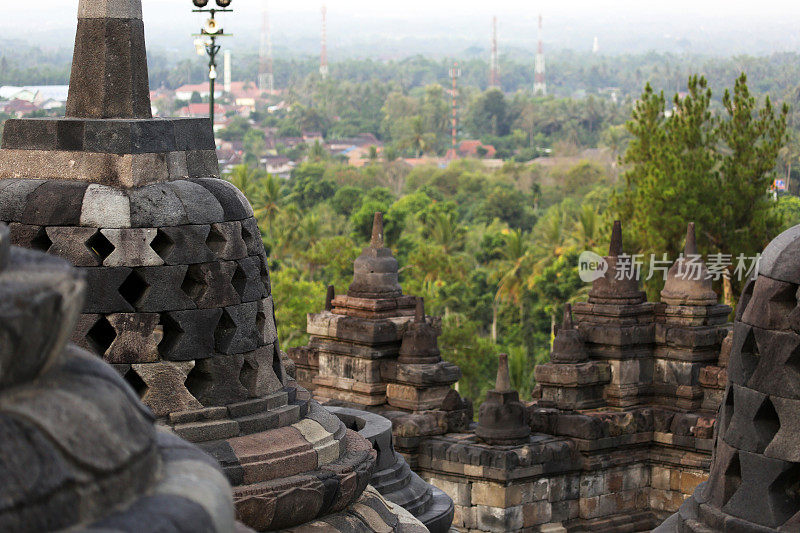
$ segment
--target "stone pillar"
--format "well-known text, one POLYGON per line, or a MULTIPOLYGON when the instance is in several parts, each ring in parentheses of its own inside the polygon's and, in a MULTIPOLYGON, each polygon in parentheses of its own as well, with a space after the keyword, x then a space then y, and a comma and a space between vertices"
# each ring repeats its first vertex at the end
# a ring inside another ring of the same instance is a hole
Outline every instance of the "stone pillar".
POLYGON ((79 4, 78 20, 66 113, 67 117, 90 119, 119 118, 152 118, 151 109, 141 0, 81 0, 79 4))

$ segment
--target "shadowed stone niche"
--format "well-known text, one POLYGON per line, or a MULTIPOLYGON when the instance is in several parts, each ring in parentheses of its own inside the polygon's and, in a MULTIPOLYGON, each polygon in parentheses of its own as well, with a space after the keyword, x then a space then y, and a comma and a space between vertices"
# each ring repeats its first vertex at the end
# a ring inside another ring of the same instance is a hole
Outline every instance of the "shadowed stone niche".
POLYGON ((234 531, 234 510, 229 486, 216 461, 166 430, 156 430, 153 417, 113 368, 67 341, 83 304, 85 282, 78 272, 63 260, 11 246, 7 227, 0 223, 0 531, 7 533, 62 530, 118 532, 153 531, 176 533, 214 532, 223 533, 234 531))
POLYGON ((231 484, 238 518, 251 528, 263 531, 301 526, 336 531, 424 531, 422 524, 367 486, 378 455, 369 442, 315 402, 286 372, 277 337, 266 256, 258 226, 248 201, 232 184, 220 179, 211 124, 207 119, 151 119, 140 0, 81 0, 67 118, 8 121, 0 150, 0 221, 10 222, 10 238, 19 245, 56 254, 80 266, 87 280, 86 300, 72 340, 113 365, 159 419, 159 423, 217 458, 231 484))
POLYGON ((727 370, 728 381, 719 415, 713 462, 709 480, 699 486, 674 515, 655 530, 660 533, 730 531, 800 531, 800 373, 800 326, 797 295, 800 284, 800 226, 795 226, 777 237, 764 251, 757 276, 744 289, 737 312, 727 370))

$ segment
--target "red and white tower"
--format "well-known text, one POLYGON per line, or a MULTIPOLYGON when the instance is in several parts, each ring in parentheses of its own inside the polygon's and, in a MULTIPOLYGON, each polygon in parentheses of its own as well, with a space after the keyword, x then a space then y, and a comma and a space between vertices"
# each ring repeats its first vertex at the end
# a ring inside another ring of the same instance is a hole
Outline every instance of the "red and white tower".
POLYGON ((456 146, 457 148, 458 118, 458 97, 457 80, 461 75, 461 71, 458 62, 454 62, 453 66, 450 70, 450 74, 452 81, 452 129, 451 133, 452 153, 453 158, 455 158, 457 153, 456 146))
POLYGON ((492 22, 492 39, 490 65, 490 72, 489 87, 500 87, 498 68, 498 52, 497 29, 497 18, 495 15, 492 22))
POLYGON ((271 31, 268 0, 263 0, 263 12, 262 27, 260 39, 258 89, 269 94, 274 94, 274 82, 273 61, 271 31))
POLYGON ((534 95, 547 95, 545 73, 545 59, 543 51, 542 32, 542 17, 540 13, 538 20, 538 46, 537 53, 535 57, 535 76, 533 89, 534 95))
POLYGON ((322 35, 321 44, 322 46, 321 51, 320 74, 323 79, 328 78, 329 70, 327 52, 327 8, 325 4, 322 5, 322 35))

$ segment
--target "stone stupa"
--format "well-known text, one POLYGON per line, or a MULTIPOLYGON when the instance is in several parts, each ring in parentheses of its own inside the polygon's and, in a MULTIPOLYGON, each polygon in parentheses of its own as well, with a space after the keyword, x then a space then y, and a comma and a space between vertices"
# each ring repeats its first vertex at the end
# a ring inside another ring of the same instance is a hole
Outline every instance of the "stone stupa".
POLYGON ((61 256, 82 269, 88 281, 87 299, 73 340, 114 365, 163 424, 217 458, 233 487, 237 516, 257 531, 288 528, 320 519, 323 529, 353 528, 364 531, 422 531, 422 525, 400 508, 382 499, 368 484, 377 457, 369 442, 315 402, 285 373, 277 338, 265 251, 249 202, 232 184, 220 179, 211 122, 206 119, 152 119, 140 0, 81 0, 66 118, 8 120, 0 149, 0 220, 9 222, 13 242, 61 256))
POLYGON ((728 383, 719 415, 713 462, 708 482, 701 484, 679 510, 657 529, 657 533, 742 531, 765 532, 791 532, 800 530, 800 351, 800 328, 797 293, 800 285, 800 226, 795 226, 780 235, 767 246, 760 261, 757 279, 746 285, 739 302, 727 371, 728 383))
POLYGON ((63 260, 10 246, 8 229, 0 223, 0 531, 11 533, 37 531, 96 531, 113 532, 154 531, 178 533, 230 533, 236 529, 230 488, 216 462, 193 446, 154 425, 153 417, 114 370, 92 355, 67 342, 83 304, 86 285, 80 274, 63 260))

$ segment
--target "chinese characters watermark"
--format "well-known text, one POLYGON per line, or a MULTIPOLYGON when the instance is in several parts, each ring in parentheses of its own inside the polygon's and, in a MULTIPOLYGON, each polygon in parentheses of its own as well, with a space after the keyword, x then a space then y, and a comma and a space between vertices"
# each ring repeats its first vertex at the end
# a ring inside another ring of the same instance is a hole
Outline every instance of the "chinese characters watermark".
MULTIPOLYGON (((690 281, 709 280, 716 281, 735 278, 739 281, 750 279, 757 273, 761 255, 749 256, 741 253, 734 258, 732 254, 715 253, 708 255, 704 261, 700 254, 681 254, 676 261, 671 261, 665 253, 659 257, 655 254, 649 255, 649 261, 645 261, 646 256, 642 254, 621 254, 617 256, 612 274, 615 280, 641 280, 648 281, 658 277, 665 281, 672 269, 674 277, 690 281)), ((605 276, 609 271, 608 261, 603 257, 591 251, 585 251, 579 257, 579 275, 582 281, 589 283, 605 276)))

